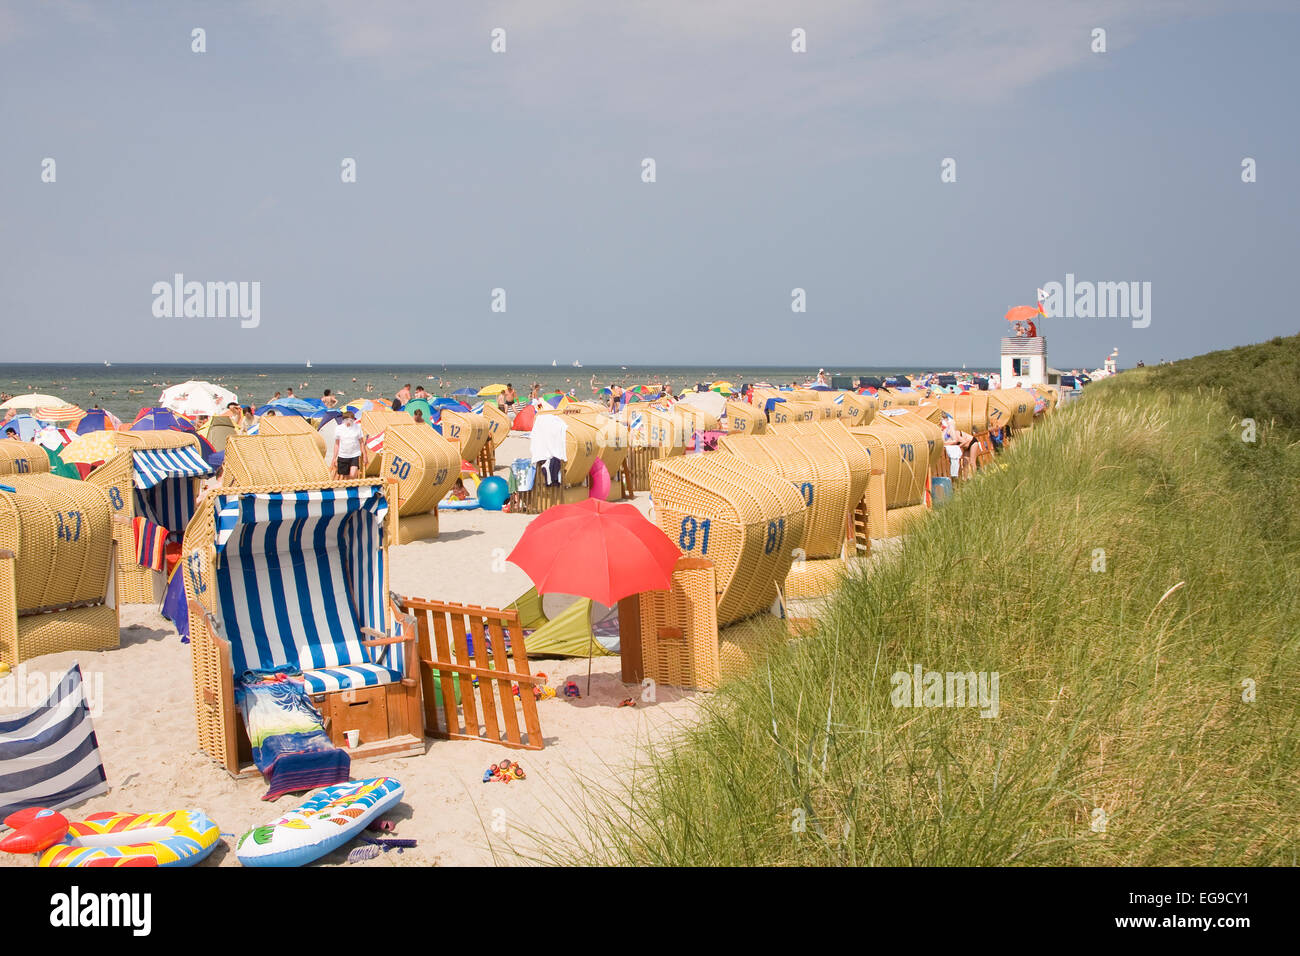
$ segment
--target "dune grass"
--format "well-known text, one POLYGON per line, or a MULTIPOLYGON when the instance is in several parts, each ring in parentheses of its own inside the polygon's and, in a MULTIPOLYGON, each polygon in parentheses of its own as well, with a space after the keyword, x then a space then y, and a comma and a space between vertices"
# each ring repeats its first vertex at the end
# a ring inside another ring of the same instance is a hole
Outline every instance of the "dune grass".
MULTIPOLYGON (((905 540, 901 552, 845 587, 812 636, 787 644, 763 668, 708 699, 706 719, 636 772, 628 788, 593 787, 584 796, 584 830, 555 859, 639 865, 1056 865, 1296 864, 1300 827, 1300 448, 1288 426, 1300 420, 1297 398, 1270 391, 1255 443, 1243 442, 1239 418, 1251 412, 1251 395, 1227 377, 1210 390, 1204 381, 1214 356, 1201 359, 1202 374, 1154 368, 1102 382, 1027 435, 905 540), (917 666, 941 672, 998 672, 999 716, 984 719, 974 707, 893 707, 891 675, 917 666)), ((1259 346, 1282 366, 1300 354, 1295 339, 1259 346)))

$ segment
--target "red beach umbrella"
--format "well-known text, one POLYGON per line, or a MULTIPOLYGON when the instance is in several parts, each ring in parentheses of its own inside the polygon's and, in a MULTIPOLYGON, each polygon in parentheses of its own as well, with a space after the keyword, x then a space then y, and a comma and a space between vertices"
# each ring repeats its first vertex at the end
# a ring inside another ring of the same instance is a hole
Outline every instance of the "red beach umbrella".
POLYGON ((650 590, 667 590, 671 585, 671 574, 681 552, 669 537, 631 505, 589 498, 577 503, 552 507, 530 523, 507 559, 521 568, 532 579, 539 593, 562 593, 586 597, 605 605, 612 605, 624 597, 650 590))
MULTIPOLYGON (((681 552, 668 536, 631 505, 589 498, 581 502, 553 507, 531 522, 507 559, 521 568, 531 578, 539 593, 560 593, 586 597, 607 606, 635 593, 670 589, 672 571, 681 552)), ((590 689, 590 653, 588 665, 588 693, 590 689)))

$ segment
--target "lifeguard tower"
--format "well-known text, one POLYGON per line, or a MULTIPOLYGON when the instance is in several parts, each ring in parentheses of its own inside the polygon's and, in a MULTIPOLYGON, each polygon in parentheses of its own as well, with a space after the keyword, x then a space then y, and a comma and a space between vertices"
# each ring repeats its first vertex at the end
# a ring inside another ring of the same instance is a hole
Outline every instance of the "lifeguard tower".
POLYGON ((1042 385, 1048 384, 1047 348, 1045 336, 1003 336, 1001 346, 1001 381, 1004 387, 1042 385))

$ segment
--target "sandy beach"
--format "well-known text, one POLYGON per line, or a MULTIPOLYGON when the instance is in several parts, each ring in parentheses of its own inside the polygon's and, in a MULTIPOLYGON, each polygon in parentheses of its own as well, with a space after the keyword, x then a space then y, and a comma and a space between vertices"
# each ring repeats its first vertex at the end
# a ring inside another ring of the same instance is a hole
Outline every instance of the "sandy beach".
MULTIPOLYGON (((579 678, 583 698, 542 700, 538 711, 546 747, 540 751, 519 751, 488 743, 427 739, 423 755, 354 762, 353 779, 389 775, 405 785, 405 801, 389 818, 398 822, 397 836, 420 841, 418 847, 357 864, 362 866, 527 864, 534 835, 561 837, 577 819, 565 809, 580 799, 580 779, 614 781, 633 765, 646 744, 665 740, 696 719, 701 695, 661 687, 654 702, 640 700, 639 688, 621 683, 618 656, 594 659, 590 695, 586 695, 586 659, 532 659, 532 672, 544 671, 557 691, 567 677, 579 678), (503 758, 520 759, 528 778, 508 784, 481 782, 484 769, 503 758), (618 706, 629 695, 638 699, 636 707, 618 706)), ((288 795, 270 802, 260 799, 267 787, 260 776, 235 779, 197 748, 189 646, 155 607, 130 604, 122 609, 121 649, 100 653, 66 652, 26 661, 26 670, 57 674, 79 661, 90 693, 102 687, 103 707, 94 722, 111 791, 64 812, 75 820, 103 810, 147 812, 181 808, 202 808, 229 837, 202 865, 239 866, 233 850, 234 839, 251 827, 270 822, 305 800, 306 794, 288 795)), ((439 538, 391 548, 391 586, 398 594, 501 607, 531 587, 522 570, 502 560, 535 516, 474 511, 443 512, 439 538)), ((527 439, 515 436, 503 444, 498 472, 518 451, 526 455, 527 439)), ((319 860, 319 865, 345 865, 351 844, 319 860)), ((32 856, 6 858, 13 865, 36 865, 32 856)), ((633 504, 647 511, 649 498, 641 493, 633 504)))

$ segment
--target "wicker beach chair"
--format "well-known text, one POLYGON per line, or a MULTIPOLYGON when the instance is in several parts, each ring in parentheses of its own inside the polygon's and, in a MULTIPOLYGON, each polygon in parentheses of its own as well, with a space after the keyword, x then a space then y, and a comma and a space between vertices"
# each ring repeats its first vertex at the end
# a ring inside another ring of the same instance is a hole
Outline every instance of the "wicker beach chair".
POLYGON ((0 440, 0 475, 50 473, 51 469, 49 458, 41 446, 32 442, 12 440, 0 440))
POLYGON ((915 407, 897 407, 884 410, 876 417, 876 425, 905 428, 921 433, 924 437, 924 444, 917 447, 924 448, 928 476, 948 474, 948 460, 944 450, 943 429, 940 423, 942 411, 937 405, 923 405, 915 407))
POLYGON ((114 598, 112 567, 115 554, 111 508, 107 494, 97 485, 44 473, 0 476, 0 662, 13 666, 40 655, 70 650, 101 651, 119 647, 119 620, 114 598))
POLYGON ((390 425, 385 432, 380 477, 394 486, 394 502, 398 516, 395 540, 402 544, 437 537, 439 530, 437 506, 450 491, 461 476, 462 465, 458 448, 427 425, 415 423, 407 416, 407 423, 390 425))
POLYGON ((792 482, 771 472, 755 468, 732 455, 714 453, 676 457, 652 463, 650 470, 651 493, 654 503, 654 520, 687 556, 711 559, 716 569, 717 619, 720 626, 768 610, 777 596, 777 585, 784 581, 794 557, 794 550, 804 538, 807 504, 792 482))
POLYGON ((413 418, 404 412, 381 408, 376 408, 362 413, 360 419, 364 435, 371 452, 365 473, 369 477, 379 476, 382 463, 382 442, 387 426, 391 424, 413 424, 413 418))
POLYGON ((872 395, 853 392, 837 392, 831 400, 841 406, 841 418, 846 426, 855 427, 871 424, 877 412, 879 405, 878 400, 872 395))
POLYGON ((868 533, 871 538, 885 538, 894 536, 919 512, 911 511, 890 521, 889 512, 898 509, 919 507, 924 511, 925 491, 929 470, 927 439, 925 433, 915 428, 898 426, 878 421, 872 425, 851 429, 850 433, 865 446, 871 456, 872 470, 866 493, 868 533))
POLYGON ((603 462, 610 476, 610 489, 607 500, 618 501, 627 496, 625 492, 625 466, 630 452, 630 438, 627 426, 620 420, 604 413, 593 412, 579 415, 576 419, 592 427, 594 433, 598 458, 603 462))
POLYGON ((789 400, 774 404, 768 416, 769 422, 774 425, 785 424, 802 421, 810 422, 820 420, 825 417, 821 403, 814 401, 800 401, 789 400))
POLYGON ((439 421, 442 437, 458 448, 462 460, 473 463, 477 461, 478 457, 489 437, 489 424, 482 415, 467 411, 463 412, 452 411, 444 408, 441 413, 439 421))
POLYGON ((115 441, 117 452, 88 475, 87 481, 100 487, 108 496, 112 509, 114 526, 113 535, 117 542, 116 569, 116 599, 118 604, 161 603, 166 589, 166 573, 140 565, 137 558, 134 527, 136 517, 145 518, 168 531, 170 540, 179 540, 195 510, 198 479, 212 474, 213 470, 202 457, 198 438, 190 433, 168 430, 162 431, 118 432, 115 441))
POLYGON ((727 430, 728 434, 745 435, 754 435, 763 434, 767 427, 766 417, 760 408, 747 402, 729 401, 726 404, 727 430))
POLYGON ((258 436, 310 435, 323 460, 328 458, 331 450, 327 446, 324 438, 311 420, 303 417, 284 415, 263 415, 258 421, 258 436))
MULTIPOLYGON (((772 434, 757 436, 727 436, 719 441, 719 451, 726 451, 752 466, 789 480, 799 493, 808 510, 803 538, 791 546, 801 550, 796 558, 826 558, 842 556, 846 535, 848 517, 856 500, 851 501, 851 487, 854 483, 843 457, 830 444, 781 433, 787 425, 772 423, 772 434)), ((862 486, 858 485, 858 500, 862 495, 862 486)))
POLYGON ((233 488, 271 484, 320 482, 331 480, 330 471, 316 441, 305 433, 293 434, 264 434, 260 429, 257 435, 232 435, 227 442, 222 475, 223 486, 233 488))
POLYGON ((365 478, 307 484, 278 484, 224 489, 206 497, 185 535, 182 555, 185 591, 189 602, 195 712, 200 747, 235 776, 255 773, 246 731, 237 716, 233 682, 246 671, 293 666, 302 670, 305 689, 326 719, 326 730, 335 744, 342 745, 346 731, 360 730, 360 747, 349 750, 353 760, 383 755, 423 753, 423 721, 414 625, 392 601, 388 587, 388 553, 395 517, 386 483, 365 478))

